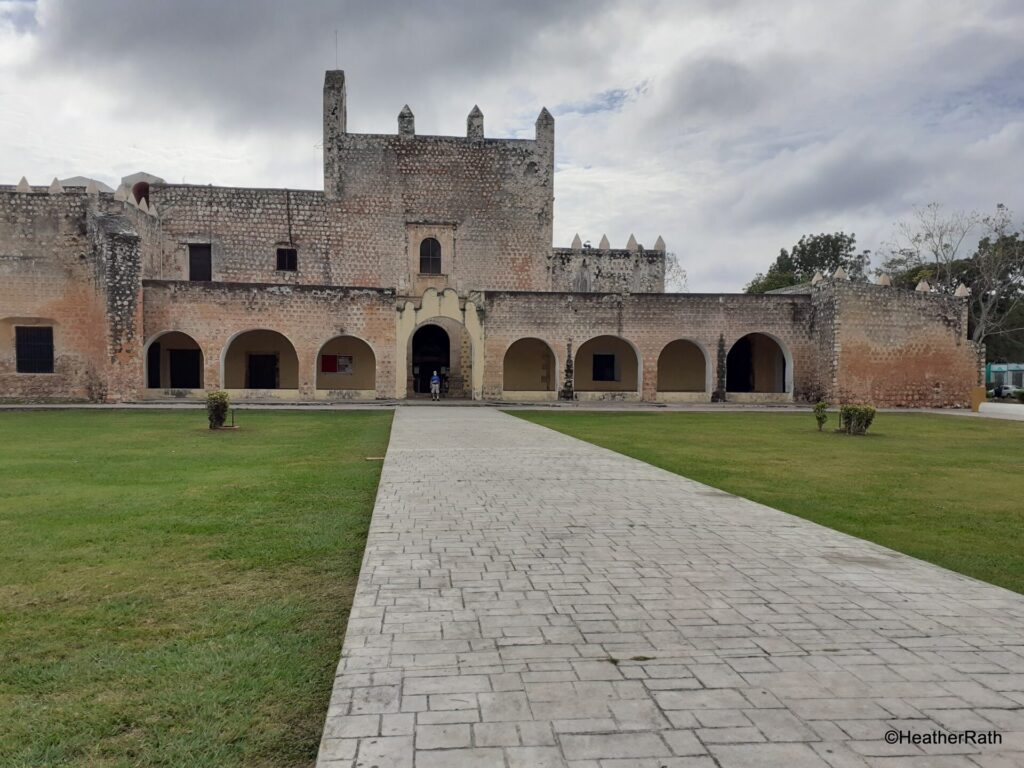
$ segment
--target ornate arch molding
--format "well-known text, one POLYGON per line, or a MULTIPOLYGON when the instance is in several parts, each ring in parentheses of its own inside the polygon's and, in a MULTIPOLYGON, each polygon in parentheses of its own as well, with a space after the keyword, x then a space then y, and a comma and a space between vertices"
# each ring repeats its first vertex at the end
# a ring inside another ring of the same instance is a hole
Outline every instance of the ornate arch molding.
POLYGON ((461 300, 454 289, 446 289, 439 293, 435 288, 427 288, 418 302, 409 301, 399 302, 396 306, 397 324, 395 358, 395 397, 403 400, 406 396, 406 373, 408 366, 408 350, 411 336, 420 325, 436 318, 448 318, 463 325, 470 339, 472 348, 472 398, 479 401, 482 397, 484 366, 484 334, 481 311, 473 300, 461 300))

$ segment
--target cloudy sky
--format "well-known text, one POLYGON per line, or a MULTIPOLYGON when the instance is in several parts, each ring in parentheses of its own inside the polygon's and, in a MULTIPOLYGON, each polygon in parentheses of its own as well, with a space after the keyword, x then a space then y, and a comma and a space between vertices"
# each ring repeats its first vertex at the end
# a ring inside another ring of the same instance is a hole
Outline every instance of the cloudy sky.
POLYGON ((928 201, 987 212, 1000 201, 1024 215, 1024 4, 1017 0, 829 0, 621 0, 482 0, 346 2, 342 0, 185 0, 126 3, 119 0, 0 0, 0 183, 48 183, 53 176, 87 175, 115 184, 121 176, 142 169, 174 182, 322 189, 320 142, 323 71, 336 66, 347 72, 349 129, 355 132, 394 132, 398 110, 408 101, 421 134, 464 134, 466 113, 479 103, 488 136, 531 137, 538 109, 546 105, 557 118, 555 245, 567 245, 576 231, 596 244, 604 232, 620 248, 631 233, 650 246, 660 233, 688 271, 692 291, 737 290, 802 234, 843 229, 871 249, 888 238, 893 222, 928 201))

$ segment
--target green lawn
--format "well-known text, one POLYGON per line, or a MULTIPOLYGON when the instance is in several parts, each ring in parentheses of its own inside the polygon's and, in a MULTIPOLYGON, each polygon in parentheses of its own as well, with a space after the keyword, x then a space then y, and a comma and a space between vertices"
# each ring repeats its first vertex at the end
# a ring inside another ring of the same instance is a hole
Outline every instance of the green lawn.
POLYGON ((209 432, 202 411, 0 412, 0 766, 309 766, 314 760, 361 558, 382 462, 365 459, 384 455, 391 425, 391 412, 239 412, 237 432, 209 432))
MULTIPOLYGON (((598 412, 520 412, 516 415, 716 487, 986 581, 1024 593, 1024 423, 934 415, 879 413, 868 437, 855 437, 828 432, 817 433, 812 414, 752 413, 604 413, 598 412)), ((837 414, 831 414, 826 430, 836 426, 837 414)))

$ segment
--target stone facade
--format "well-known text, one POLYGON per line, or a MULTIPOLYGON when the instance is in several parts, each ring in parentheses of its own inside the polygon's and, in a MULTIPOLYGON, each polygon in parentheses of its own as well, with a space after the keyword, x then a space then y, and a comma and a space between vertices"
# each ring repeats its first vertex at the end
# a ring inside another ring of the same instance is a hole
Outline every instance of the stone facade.
POLYGON ((647 249, 632 237, 624 249, 575 241, 567 248, 553 248, 554 118, 542 109, 532 139, 486 139, 481 111, 473 107, 464 138, 416 135, 413 111, 403 108, 396 135, 348 134, 344 73, 328 72, 324 88, 324 191, 169 185, 143 173, 128 177, 113 195, 91 187, 0 186, 0 400, 76 400, 107 401, 200 397, 208 389, 229 388, 237 399, 343 400, 416 397, 433 369, 441 370, 448 396, 525 400, 555 399, 561 389, 580 399, 781 402, 808 400, 869 401, 878 405, 937 406, 964 404, 979 375, 979 350, 967 340, 966 300, 827 279, 805 292, 774 295, 664 294, 665 247, 660 237, 647 249), (570 354, 576 368, 573 388, 564 387, 570 354))

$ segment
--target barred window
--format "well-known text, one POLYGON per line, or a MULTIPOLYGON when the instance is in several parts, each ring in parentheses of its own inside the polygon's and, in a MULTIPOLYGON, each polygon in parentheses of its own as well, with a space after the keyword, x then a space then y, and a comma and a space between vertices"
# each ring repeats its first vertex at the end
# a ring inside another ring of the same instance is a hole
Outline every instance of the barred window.
POLYGON ((52 327, 24 326, 15 328, 16 336, 16 371, 20 373, 54 373, 54 358, 53 331, 52 327))
POLYGON ((277 271, 297 271, 297 249, 290 247, 279 247, 277 250, 277 271))
POLYGON ((596 382, 599 381, 617 381, 615 367, 615 354, 593 354, 593 363, 592 380, 596 382))
POLYGON ((420 248, 420 274, 441 275, 441 246, 438 240, 432 237, 428 237, 421 241, 420 248))
POLYGON ((211 244, 189 244, 189 281, 212 281, 212 267, 211 244))

